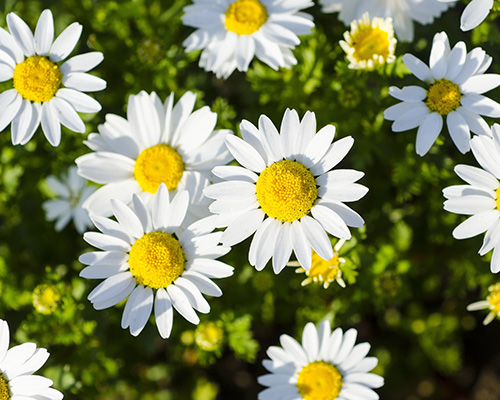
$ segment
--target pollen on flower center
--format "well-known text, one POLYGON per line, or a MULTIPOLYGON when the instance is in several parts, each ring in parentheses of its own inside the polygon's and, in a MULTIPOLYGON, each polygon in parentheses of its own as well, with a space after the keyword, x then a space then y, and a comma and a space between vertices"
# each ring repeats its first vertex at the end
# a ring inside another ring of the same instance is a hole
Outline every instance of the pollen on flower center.
POLYGON ((489 309, 493 312, 497 314, 500 313, 500 284, 496 284, 489 287, 490 294, 488 295, 486 300, 488 301, 489 305, 489 309))
POLYGON ((14 87, 23 98, 35 102, 45 102, 52 99, 59 89, 62 82, 63 75, 58 66, 47 58, 42 56, 31 56, 16 66, 14 71, 13 80, 14 87))
POLYGON ((497 209, 500 210, 500 186, 499 186, 496 191, 496 201, 497 209))
POLYGON ((265 6, 259 0, 235 0, 228 8, 225 13, 225 26, 230 31, 240 35, 249 35, 257 31, 268 20, 268 14, 265 6))
POLYGON ((61 295, 60 292, 56 286, 51 284, 41 284, 36 287, 33 292, 32 299, 33 305, 37 311, 43 314, 50 314, 54 312, 57 308, 61 299, 61 295))
POLYGON ((373 59, 376 56, 381 56, 385 59, 387 59, 390 53, 390 48, 389 33, 377 27, 373 27, 370 25, 359 29, 355 34, 351 35, 352 45, 354 49, 353 57, 359 62, 364 60, 365 61, 373 59))
POLYGON ((336 367, 329 363, 322 361, 315 361, 303 367, 298 376, 297 383, 297 389, 304 400, 333 400, 337 398, 343 385, 342 376, 336 367))
POLYGON ((9 385, 7 380, 1 372, 0 373, 0 400, 9 400, 11 397, 11 393, 9 385))
POLYGON ((139 284, 155 289, 165 288, 173 282, 183 273, 185 265, 184 255, 181 247, 178 241, 170 234, 163 232, 149 232, 135 242, 131 248, 129 255, 129 268, 134 277, 139 284))
POLYGON ((427 97, 425 100, 426 105, 431 112, 436 112, 442 115, 446 115, 455 110, 460 106, 461 94, 459 86, 445 79, 441 79, 433 82, 430 86, 427 92, 427 97))
POLYGON ((161 183, 165 183, 169 190, 175 190, 183 175, 185 169, 185 165, 182 158, 176 150, 167 144, 159 144, 143 150, 136 160, 134 171, 134 177, 144 191, 152 193, 156 193, 161 183))
POLYGON ((308 214, 318 196, 316 184, 314 177, 310 171, 301 164, 295 161, 283 160, 272 164, 264 169, 257 180, 256 189, 256 196, 261 208, 269 217, 277 219, 283 222, 292 222, 299 219, 308 214))

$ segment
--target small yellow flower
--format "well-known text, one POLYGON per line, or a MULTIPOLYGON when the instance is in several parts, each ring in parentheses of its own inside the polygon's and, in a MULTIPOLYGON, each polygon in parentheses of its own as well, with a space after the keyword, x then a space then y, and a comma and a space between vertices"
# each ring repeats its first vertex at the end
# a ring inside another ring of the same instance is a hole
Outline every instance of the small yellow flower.
POLYGON ((500 283, 496 283, 496 284, 489 287, 488 290, 490 293, 485 300, 479 301, 471 304, 467 306, 467 311, 474 311, 486 309, 490 311, 484 320, 482 324, 486 325, 493 321, 496 317, 500 317, 500 283))
POLYGON ((198 346, 203 350, 208 351, 215 351, 222 345, 224 338, 224 332, 221 326, 214 322, 207 322, 199 324, 199 325, 195 331, 195 341, 198 346))
POLYGON ((339 42, 341 47, 347 53, 347 58, 350 63, 348 67, 351 69, 360 69, 371 70, 395 61, 395 50, 397 41, 394 36, 394 32, 391 18, 376 18, 370 19, 369 14, 365 12, 362 19, 351 21, 351 31, 344 32, 344 39, 339 42))
POLYGON ((339 240, 334 248, 334 256, 329 260, 325 260, 322 258, 313 250, 311 268, 308 270, 304 269, 298 262, 290 262, 288 266, 299 266, 296 270, 296 273, 305 273, 308 277, 301 282, 302 287, 312 283, 317 283, 322 284, 325 289, 329 287, 330 283, 336 281, 341 287, 345 288, 346 284, 342 278, 342 272, 340 268, 346 261, 345 259, 339 256, 340 249, 345 242, 345 240, 339 240))
POLYGON ((51 284, 39 284, 34 290, 32 296, 32 302, 34 307, 39 313, 47 315, 52 313, 56 310, 60 303, 61 299, 61 294, 59 290, 55 285, 51 284))

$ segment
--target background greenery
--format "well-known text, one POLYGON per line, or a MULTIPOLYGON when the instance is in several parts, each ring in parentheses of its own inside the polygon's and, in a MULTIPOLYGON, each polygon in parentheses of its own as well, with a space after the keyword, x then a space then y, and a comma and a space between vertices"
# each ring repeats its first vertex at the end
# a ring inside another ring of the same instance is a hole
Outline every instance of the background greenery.
MULTIPOLYGON (((137 339, 120 328, 121 306, 97 312, 85 298, 97 283, 77 277, 83 267, 76 259, 89 248, 71 225, 59 234, 45 220, 41 205, 49 196, 44 180, 49 174, 58 175, 74 163, 76 157, 89 151, 82 143, 84 136, 63 129, 62 145, 53 149, 39 131, 27 146, 12 146, 8 129, 0 135, 0 317, 9 321, 14 342, 32 341, 50 350, 51 357, 42 371, 68 399, 159 399, 255 399, 261 389, 255 379, 265 372, 260 363, 269 345, 277 344, 282 332, 300 337, 304 323, 327 318, 341 328, 357 327, 360 340, 372 343, 371 353, 381 360, 375 372, 385 376, 386 385, 378 391, 384 400, 455 399, 500 400, 500 325, 497 320, 485 328, 480 324, 486 313, 468 313, 465 305, 483 298, 496 278, 489 270, 489 257, 477 255, 482 237, 457 242, 450 232, 464 218, 444 211, 441 189, 461 182, 452 169, 458 163, 477 165, 471 154, 461 155, 445 131, 424 159, 414 154, 415 131, 394 134, 381 113, 397 101, 388 96, 388 85, 420 84, 401 63, 400 57, 408 51, 427 61, 434 32, 446 31, 453 45, 463 39, 470 48, 481 45, 495 60, 490 70, 500 74, 500 31, 493 14, 471 34, 459 31, 459 19, 465 4, 459 4, 430 26, 416 26, 416 40, 410 44, 398 43, 396 64, 378 72, 349 71, 338 42, 346 28, 332 15, 321 14, 318 4, 308 11, 314 15, 316 28, 295 51, 299 64, 290 70, 275 71, 255 60, 247 74, 236 72, 225 82, 197 67, 199 53, 185 54, 181 42, 193 31, 181 24, 182 8, 189 2, 181 0, 100 1, 96 0, 3 0, 0 5, 0 25, 6 27, 5 14, 14 11, 33 28, 43 8, 52 9, 58 34, 73 20, 85 26, 77 52, 102 51, 106 57, 95 73, 108 81, 108 89, 95 95, 104 108, 97 115, 83 115, 89 134, 103 121, 106 113, 125 115, 127 97, 142 90, 155 91, 164 99, 172 90, 178 99, 187 89, 198 93, 197 107, 207 104, 218 114, 218 127, 236 130, 241 118, 256 123, 260 114, 266 113, 278 126, 286 107, 295 108, 301 116, 307 109, 316 112, 319 127, 332 123, 337 126, 337 138, 352 135, 356 144, 340 166, 367 172, 361 182, 371 191, 353 206, 366 220, 366 229, 355 230, 347 256, 358 275, 346 271, 347 289, 334 283, 326 290, 317 285, 299 286, 304 277, 289 267, 276 277, 269 266, 259 273, 247 264, 248 241, 235 247, 224 259, 235 267, 235 276, 218 282, 225 293, 221 298, 211 298, 212 313, 201 316, 203 322, 213 322, 223 334, 223 343, 211 352, 197 345, 195 327, 176 315, 171 339, 162 340, 151 322, 137 339), (41 283, 54 283, 63 295, 56 312, 47 315, 37 312, 32 305, 32 291, 41 283)), ((500 89, 489 96, 500 101, 500 89)))

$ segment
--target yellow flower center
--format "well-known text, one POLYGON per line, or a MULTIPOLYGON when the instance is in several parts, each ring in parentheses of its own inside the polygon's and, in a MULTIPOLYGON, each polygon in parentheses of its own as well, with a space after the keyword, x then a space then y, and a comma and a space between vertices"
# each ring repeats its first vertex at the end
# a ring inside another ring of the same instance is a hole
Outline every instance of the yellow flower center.
POLYGON ((165 184, 169 190, 175 190, 183 175, 185 169, 185 165, 182 158, 176 150, 167 144, 159 144, 143 150, 136 160, 134 171, 134 177, 144 191, 152 193, 156 193, 161 183, 165 184))
POLYGON ((49 284, 41 284, 36 287, 33 292, 32 297, 32 301, 33 305, 37 311, 43 314, 50 314, 54 312, 57 308, 60 302, 61 298, 60 292, 55 285, 49 284))
POLYGON ((269 217, 277 219, 283 222, 291 222, 299 219, 308 214, 318 196, 316 184, 314 177, 310 171, 301 164, 295 161, 283 160, 272 164, 264 169, 257 180, 256 187, 256 193, 257 199, 262 209, 269 217))
POLYGON ((185 265, 184 255, 181 247, 178 241, 172 235, 162 232, 149 232, 135 242, 131 248, 129 255, 129 266, 130 270, 137 282, 141 285, 150 287, 154 289, 165 288, 173 282, 183 273, 185 265))
POLYGON ((500 311, 500 284, 496 284, 489 287, 489 291, 492 292, 487 296, 487 300, 490 304, 489 309, 494 312, 499 313, 500 311))
POLYGON ((318 255, 314 250, 312 256, 312 261, 311 268, 305 271, 306 275, 314 282, 322 283, 325 282, 333 282, 341 273, 340 267, 339 254, 336 252, 334 252, 334 256, 329 260, 325 260, 318 255))
POLYGON ((239 35, 249 35, 257 31, 268 20, 268 14, 265 6, 259 0, 235 0, 228 8, 225 13, 225 25, 228 30, 239 35))
POLYGON ((500 186, 499 186, 496 191, 496 201, 497 209, 500 210, 500 186))
POLYGON ((460 106, 461 94, 459 86, 445 79, 441 79, 433 82, 430 86, 427 92, 427 97, 425 100, 426 105, 431 112, 436 112, 442 115, 446 115, 455 110, 460 106))
POLYGON ((51 100, 59 89, 62 82, 63 75, 57 65, 45 57, 39 56, 33 56, 26 59, 15 67, 13 78, 13 84, 18 93, 25 99, 35 102, 45 102, 51 100))
POLYGON ((9 400, 11 397, 11 393, 8 382, 4 376, 0 371, 0 400, 9 400))
POLYGON ((374 58, 374 56, 381 56, 385 59, 387 59, 390 53, 390 48, 389 33, 379 28, 368 25, 360 28, 356 33, 352 35, 352 46, 354 50, 353 56, 357 62, 370 60, 374 58))
POLYGON ((336 367, 329 363, 322 361, 315 361, 303 367, 298 376, 297 383, 297 389, 304 400, 333 400, 337 398, 343 385, 342 376, 336 367))
POLYGON ((206 322, 208 323, 203 323, 198 326, 195 332, 195 340, 197 344, 202 350, 209 351, 215 351, 222 344, 224 334, 223 330, 220 326, 213 322, 206 322))

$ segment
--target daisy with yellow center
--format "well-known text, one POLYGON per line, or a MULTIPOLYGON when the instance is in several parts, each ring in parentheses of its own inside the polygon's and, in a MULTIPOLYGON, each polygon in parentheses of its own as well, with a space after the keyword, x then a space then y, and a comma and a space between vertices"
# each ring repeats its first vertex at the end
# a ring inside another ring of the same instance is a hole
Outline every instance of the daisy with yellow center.
POLYGON ((39 313, 44 314, 50 314, 54 312, 58 307, 61 301, 61 294, 59 290, 55 285, 51 284, 39 284, 34 290, 32 296, 32 302, 34 307, 39 313))
POLYGON ((0 319, 0 400, 20 399, 27 400, 31 400, 41 399, 48 400, 59 400, 63 399, 63 394, 55 389, 51 388, 52 380, 38 375, 32 375, 43 366, 49 357, 49 354, 45 348, 39 348, 33 343, 28 342, 13 347, 9 349, 10 337, 9 327, 7 322, 0 319))
POLYGON ((0 33, 2 48, 0 52, 0 82, 12 79, 13 88, 0 94, 0 132, 11 124, 12 143, 24 145, 31 139, 40 124, 47 139, 54 147, 59 145, 61 137, 61 124, 74 131, 83 133, 86 127, 77 112, 94 113, 101 109, 100 104, 91 97, 83 93, 103 90, 106 86, 106 81, 86 73, 103 61, 103 53, 95 52, 78 55, 64 62, 76 46, 82 31, 82 26, 77 23, 70 24, 54 41, 54 25, 51 10, 44 10, 40 16, 34 34, 23 20, 13 13, 7 14, 7 22, 10 33, 0 27, 0 33))
POLYGON ((384 118, 393 122, 392 131, 399 132, 418 127, 416 139, 416 153, 422 156, 429 151, 442 129, 445 117, 449 134, 460 152, 465 153, 470 150, 471 133, 491 136, 489 128, 482 116, 500 118, 500 104, 482 95, 500 85, 500 74, 484 74, 493 60, 480 48, 475 48, 467 54, 464 42, 459 42, 451 49, 446 32, 435 34, 430 54, 429 67, 413 55, 405 54, 402 60, 415 76, 428 84, 427 88, 416 86, 408 86, 401 89, 394 87, 389 87, 389 94, 402 102, 384 110, 384 118))
POLYGON ((366 357, 370 349, 370 345, 366 343, 355 344, 358 332, 353 328, 344 333, 340 327, 331 332, 329 321, 322 321, 317 330, 313 323, 306 324, 302 337, 302 345, 288 335, 282 335, 280 339, 281 347, 274 346, 268 347, 267 354, 270 358, 263 361, 263 365, 270 373, 258 378, 258 382, 267 388, 258 394, 258 400, 302 399, 307 400, 337 400, 358 398, 377 400, 379 395, 372 389, 382 387, 384 383, 383 378, 370 372, 377 365, 378 361, 376 357, 366 357))
POLYGON ((231 246, 244 240, 255 233, 250 246, 249 262, 261 271, 271 258, 275 273, 279 273, 288 263, 293 249, 300 264, 307 270, 311 267, 312 249, 325 260, 330 260, 334 254, 327 232, 338 238, 348 239, 351 235, 348 227, 361 227, 364 223, 363 219, 343 203, 360 200, 369 189, 356 183, 365 173, 349 169, 332 170, 348 153, 354 142, 353 137, 346 137, 332 143, 336 130, 331 124, 316 132, 315 113, 307 112, 301 122, 296 111, 287 109, 279 132, 269 118, 264 115, 260 116, 258 128, 244 120, 240 126, 243 140, 231 135, 226 138, 226 146, 242 167, 232 166, 215 167, 212 172, 224 181, 207 187, 204 191, 206 196, 215 200, 210 206, 210 211, 218 215, 215 220, 219 227, 227 227, 221 239, 224 246, 231 246))
POLYGON ((481 256, 493 250, 490 266, 491 272, 496 273, 500 272, 500 249, 498 232, 500 232, 500 168, 498 162, 500 158, 500 125, 495 123, 489 132, 489 136, 477 136, 471 139, 471 147, 473 155, 482 168, 465 165, 456 165, 455 171, 459 177, 465 181, 468 185, 457 185, 448 187, 443 190, 443 195, 447 199, 444 203, 444 209, 453 213, 470 216, 453 230, 452 234, 455 239, 464 239, 476 236, 485 232, 483 244, 479 251, 481 256))
POLYGON ((291 51, 301 42, 297 35, 308 34, 314 26, 311 17, 300 11, 313 5, 311 0, 227 0, 208 3, 203 0, 193 0, 194 4, 184 7, 183 24, 197 29, 183 43, 187 51, 203 49, 199 64, 205 70, 214 72, 218 78, 227 79, 235 69, 242 71, 247 71, 250 63, 255 56, 275 70, 281 67, 289 68, 297 62, 291 51))
POLYGON ((344 41, 340 40, 339 44, 346 53, 350 69, 364 69, 371 70, 393 62, 395 61, 395 48, 397 42, 395 38, 391 18, 376 18, 370 19, 369 14, 365 13, 362 19, 351 21, 351 30, 344 33, 344 41))
POLYGON ((133 210, 119 200, 111 199, 113 214, 117 221, 98 216, 92 218, 95 225, 102 233, 86 232, 84 238, 88 243, 102 250, 83 254, 79 261, 89 266, 82 270, 80 276, 89 279, 106 279, 89 294, 88 298, 97 310, 108 308, 127 299, 121 325, 123 329, 129 328, 132 335, 137 336, 145 327, 153 308, 158 330, 162 338, 170 337, 173 319, 173 309, 177 310, 185 319, 194 324, 200 323, 196 311, 207 314, 211 307, 202 295, 219 296, 223 293, 210 279, 232 276, 233 268, 214 259, 227 253, 231 248, 218 245, 222 233, 212 233, 213 225, 210 221, 202 219, 186 228, 181 228, 189 203, 188 191, 179 191, 170 201, 167 187, 162 182, 149 207, 137 195, 133 195, 133 210))
POLYGON ((143 91, 136 95, 130 95, 127 112, 127 119, 111 114, 106 115, 106 122, 98 127, 99 133, 90 134, 85 144, 95 152, 79 157, 76 161, 79 175, 89 180, 103 185, 84 202, 83 206, 92 215, 110 216, 112 212, 109 200, 114 197, 130 205, 133 194, 137 194, 146 202, 150 202, 154 194, 162 183, 166 185, 169 191, 173 194, 178 190, 185 190, 189 192, 191 202, 185 222, 187 225, 209 214, 207 200, 201 192, 211 179, 210 171, 213 167, 226 164, 233 159, 224 145, 225 137, 233 133, 228 130, 214 130, 218 116, 206 106, 193 112, 196 96, 189 91, 174 105, 173 93, 163 104, 155 92, 149 94, 143 91))
POLYGON ((345 288, 346 284, 342 278, 342 271, 340 267, 342 265, 347 261, 344 258, 340 257, 339 252, 342 246, 345 242, 345 240, 339 240, 334 247, 334 253, 332 258, 328 260, 323 259, 313 250, 312 257, 311 267, 307 270, 300 266, 300 263, 296 261, 289 262, 287 266, 298 266, 295 273, 305 273, 307 277, 301 283, 302 287, 312 283, 322 284, 326 290, 334 280, 342 287, 345 288))
POLYGON ((486 300, 475 302, 467 306, 467 311, 489 310, 488 314, 485 318, 483 322, 484 325, 488 325, 490 323, 496 318, 500 318, 500 283, 496 283, 495 285, 492 285, 488 288, 489 294, 486 299, 486 300))

